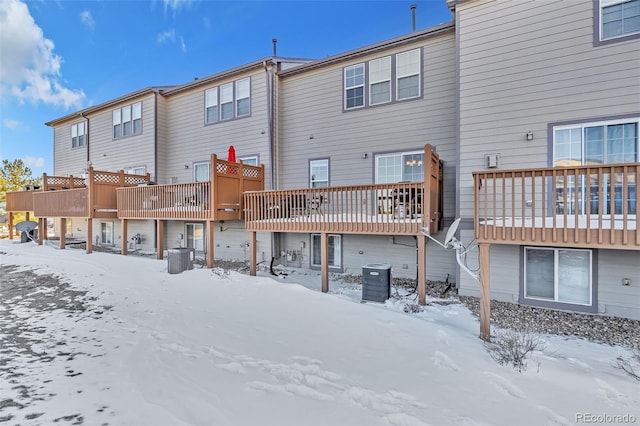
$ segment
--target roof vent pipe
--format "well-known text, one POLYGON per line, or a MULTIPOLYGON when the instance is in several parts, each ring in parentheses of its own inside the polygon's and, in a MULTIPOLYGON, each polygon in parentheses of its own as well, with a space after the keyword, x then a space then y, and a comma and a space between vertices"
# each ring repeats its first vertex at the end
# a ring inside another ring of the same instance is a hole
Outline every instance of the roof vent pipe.
POLYGON ((273 49, 273 56, 276 57, 277 57, 277 48, 276 50, 277 43, 277 39, 275 38, 272 39, 273 49))
POLYGON ((412 32, 415 32, 416 30, 416 17, 415 13, 416 9, 416 4, 412 4, 410 7, 412 15, 412 32))

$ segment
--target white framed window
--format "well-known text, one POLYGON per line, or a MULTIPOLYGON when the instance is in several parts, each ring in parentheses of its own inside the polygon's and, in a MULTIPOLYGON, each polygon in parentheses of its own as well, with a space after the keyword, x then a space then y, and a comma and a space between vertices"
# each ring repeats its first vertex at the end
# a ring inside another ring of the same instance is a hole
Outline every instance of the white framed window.
POLYGON ((599 3, 600 40, 607 40, 635 34, 640 34, 640 0, 600 0, 599 3))
POLYGON ((232 119, 250 116, 251 112, 251 80, 249 76, 248 77, 205 90, 205 102, 204 106, 205 124, 211 124, 232 119))
MULTIPOLYGON (((337 269, 341 268, 341 235, 335 234, 328 234, 328 258, 329 268, 333 268, 337 269)), ((320 234, 312 234, 312 248, 311 265, 315 267, 321 267, 321 238, 320 234)))
POLYGON ((375 183, 417 182, 424 181, 424 152, 416 151, 410 152, 406 152, 379 154, 375 156, 375 183))
POLYGON ((391 56, 381 58, 369 61, 369 104, 373 105, 390 102, 391 100, 391 56))
POLYGON ((86 145, 86 122, 83 121, 72 125, 71 128, 72 144, 72 148, 80 147, 86 145))
POLYGON ((318 159, 314 160, 309 160, 309 180, 311 188, 328 187, 329 185, 329 159, 318 159))
MULTIPOLYGON (((553 167, 629 163, 640 161, 640 116, 629 119, 624 119, 553 126, 553 167)), ((588 180, 583 176, 579 177, 569 176, 567 180, 566 207, 564 203, 565 184, 562 177, 557 179, 555 191, 556 197, 556 213, 574 214, 577 207, 579 214, 598 214, 600 203, 598 199, 599 182, 593 178, 588 180), (576 190, 578 194, 578 205, 576 205, 576 190)), ((612 194, 614 199, 614 214, 623 214, 623 193, 624 187, 622 174, 611 176, 605 173, 603 185, 603 199, 602 210, 603 214, 611 214, 611 200, 612 194), (611 190, 610 179, 613 179, 613 194, 611 190)), ((636 214, 637 178, 630 173, 627 177, 627 212, 632 215, 636 214)))
POLYGON ((206 124, 218 122, 219 117, 218 100, 218 89, 216 86, 215 88, 209 89, 205 91, 205 122, 206 124))
POLYGON ((141 121, 142 117, 142 102, 138 102, 133 104, 117 109, 112 112, 112 117, 113 137, 114 139, 142 133, 142 125, 141 121))
POLYGON ((252 156, 250 156, 238 157, 238 160, 241 160, 245 165, 258 166, 258 156, 256 155, 252 156))
POLYGON ((531 247, 524 247, 524 299, 589 306, 593 305, 592 258, 592 250, 557 248, 531 247))
POLYGON ((396 55, 396 99, 400 100, 418 97, 420 96, 420 48, 405 52, 396 55))
POLYGON ((186 245, 187 248, 193 248, 199 252, 203 252, 205 248, 205 240, 204 225, 201 223, 185 223, 186 245))
POLYGON ((370 60, 364 63, 355 64, 345 67, 343 71, 343 85, 344 111, 369 107, 418 98, 422 95, 422 53, 421 48, 411 50, 370 60))
POLYGON ((344 68, 344 105, 345 109, 349 109, 358 108, 364 106, 364 63, 351 66, 344 68))
POLYGON ((135 166, 133 167, 127 168, 126 171, 127 174, 142 175, 146 175, 146 166, 135 166))
POLYGON ((233 118, 233 83, 228 83, 220 86, 220 120, 227 120, 233 118))
POLYGON ((198 162, 193 164, 193 169, 194 177, 193 175, 194 182, 204 182, 210 180, 210 162, 198 162))
POLYGON ((242 79, 235 82, 236 88, 235 94, 236 100, 236 116, 241 117, 250 115, 250 78, 246 78, 242 79))

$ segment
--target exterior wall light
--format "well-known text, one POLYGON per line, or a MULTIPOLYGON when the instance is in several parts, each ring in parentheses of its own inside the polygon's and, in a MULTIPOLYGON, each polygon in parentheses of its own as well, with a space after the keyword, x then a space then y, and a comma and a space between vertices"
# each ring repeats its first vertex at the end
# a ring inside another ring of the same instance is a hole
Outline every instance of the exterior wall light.
POLYGON ((532 131, 528 131, 526 134, 526 140, 529 141, 533 140, 533 138, 534 136, 532 131))

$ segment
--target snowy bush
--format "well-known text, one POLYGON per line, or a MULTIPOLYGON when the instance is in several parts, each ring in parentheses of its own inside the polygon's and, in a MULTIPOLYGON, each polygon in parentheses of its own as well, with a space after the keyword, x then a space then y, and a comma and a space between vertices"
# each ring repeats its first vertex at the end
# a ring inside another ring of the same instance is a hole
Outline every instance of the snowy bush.
POLYGON ((510 365, 519 372, 525 371, 527 367, 527 359, 537 350, 541 349, 542 343, 539 336, 527 330, 514 330, 510 329, 499 333, 491 342, 486 342, 485 345, 491 357, 501 365, 510 365))
POLYGON ((628 359, 621 356, 617 358, 616 363, 614 366, 615 367, 622 370, 630 376, 640 381, 640 348, 635 348, 632 352, 631 357, 628 359))

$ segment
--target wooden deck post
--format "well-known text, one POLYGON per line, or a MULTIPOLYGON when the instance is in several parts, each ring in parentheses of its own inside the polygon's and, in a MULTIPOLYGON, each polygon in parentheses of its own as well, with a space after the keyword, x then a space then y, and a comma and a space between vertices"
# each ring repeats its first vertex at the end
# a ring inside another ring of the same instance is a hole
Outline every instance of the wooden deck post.
POLYGON ((25 220, 28 221, 30 220, 30 212, 26 211, 28 212, 25 212, 25 220))
POLYGON ((490 260, 490 244, 484 243, 479 243, 480 271, 479 281, 480 285, 480 338, 485 341, 490 341, 490 260))
POLYGON ((87 235, 86 248, 86 252, 87 254, 91 254, 93 250, 93 222, 91 217, 87 218, 87 235))
POLYGON ((14 238, 14 229, 13 222, 14 216, 13 212, 9 212, 9 218, 8 216, 9 221, 8 222, 9 234, 9 238, 10 240, 14 238))
POLYGON ((121 229, 122 243, 121 254, 123 255, 127 255, 128 253, 128 241, 127 228, 128 222, 127 224, 127 219, 122 219, 121 222, 121 229))
POLYGON ((256 235, 258 234, 254 231, 255 232, 250 232, 249 240, 250 262, 250 276, 256 276, 257 270, 257 240, 256 235))
POLYGON ((65 249, 66 241, 66 223, 67 219, 65 218, 61 218, 60 221, 60 249, 65 249))
POLYGON ((417 235, 417 246, 418 266, 417 264, 418 272, 417 276, 418 282, 418 299, 419 305, 426 306, 426 262, 425 249, 426 239, 425 235, 421 233, 417 235))
POLYGON ((214 268, 214 241, 215 225, 215 221, 211 220, 207 220, 206 232, 207 232, 206 236, 207 240, 206 243, 207 257, 206 261, 207 265, 207 268, 214 268))
POLYGON ((321 285, 323 294, 329 291, 329 255, 328 244, 328 233, 324 232, 321 235, 321 285))
POLYGON ((162 220, 157 220, 156 222, 157 244, 157 257, 158 261, 163 259, 164 244, 164 221, 162 220))
POLYGON ((47 221, 46 218, 38 218, 38 245, 43 245, 43 242, 46 237, 47 229, 46 225, 47 221))

